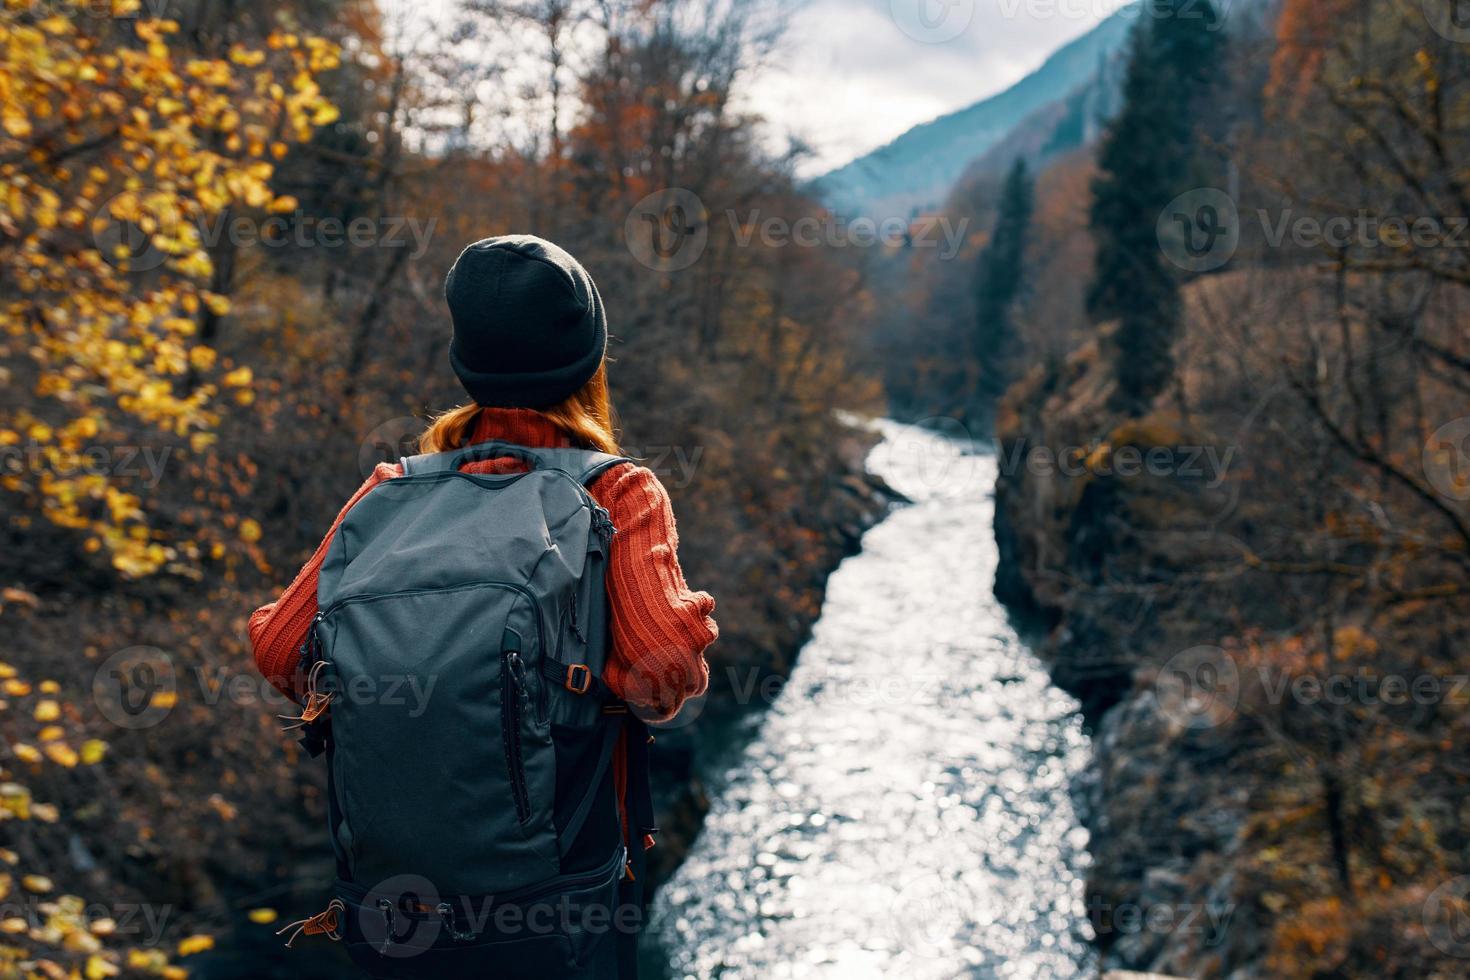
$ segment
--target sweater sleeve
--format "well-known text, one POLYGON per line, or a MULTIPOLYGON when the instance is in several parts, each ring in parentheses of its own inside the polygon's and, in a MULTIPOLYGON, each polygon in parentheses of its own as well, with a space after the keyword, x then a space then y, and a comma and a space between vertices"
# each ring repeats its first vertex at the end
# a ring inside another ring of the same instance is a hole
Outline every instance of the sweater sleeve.
POLYGON ((294 698, 299 698, 297 669, 300 653, 312 620, 318 611, 317 592, 318 573, 338 527, 349 510, 372 488, 387 479, 400 475, 399 464, 380 463, 342 509, 322 542, 277 601, 258 608, 249 618, 248 630, 258 671, 278 690, 294 698))
POLYGON ((711 615, 716 603, 709 594, 689 589, 677 557, 678 535, 669 495, 655 475, 646 468, 625 464, 602 476, 595 489, 617 529, 609 553, 608 586, 611 610, 612 646, 603 679, 614 693, 640 710, 647 721, 671 721, 687 699, 705 693, 710 673, 703 652, 718 637, 718 628, 711 615))

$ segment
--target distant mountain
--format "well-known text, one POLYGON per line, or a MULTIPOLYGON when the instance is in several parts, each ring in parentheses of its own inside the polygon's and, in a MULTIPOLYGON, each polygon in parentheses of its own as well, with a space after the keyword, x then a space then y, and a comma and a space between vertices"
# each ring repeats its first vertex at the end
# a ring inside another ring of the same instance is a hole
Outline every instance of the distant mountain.
POLYGON ((968 167, 1026 123, 1028 129, 1054 114, 1053 132, 1070 143, 1069 134, 1056 128, 1063 123, 1078 127, 1076 142, 1083 142, 1085 129, 1097 121, 1076 115, 1088 100, 1085 91, 1102 76, 1110 75, 1109 64, 1126 43, 1129 30, 1138 18, 1131 6, 1114 14, 1087 34, 1059 49, 1042 66, 1006 91, 961 110, 914 127, 890 143, 813 181, 810 189, 833 210, 846 216, 903 217, 940 206, 968 167))
POLYGON ((1093 143, 1099 138, 1107 123, 1121 109, 1123 80, 1127 61, 1120 53, 1104 62, 1094 76, 1063 99, 1047 104, 1028 115, 985 152, 967 165, 950 193, 963 195, 968 184, 1004 175, 1017 157, 1025 157, 1035 172, 1043 169, 1052 159, 1093 143))

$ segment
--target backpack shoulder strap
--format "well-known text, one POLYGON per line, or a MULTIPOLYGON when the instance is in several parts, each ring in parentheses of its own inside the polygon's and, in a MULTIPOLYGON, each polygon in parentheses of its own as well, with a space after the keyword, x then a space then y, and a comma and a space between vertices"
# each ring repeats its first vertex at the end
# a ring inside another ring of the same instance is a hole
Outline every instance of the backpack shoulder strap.
POLYGON ((444 452, 403 457, 400 461, 406 476, 453 471, 470 462, 506 456, 522 459, 534 469, 559 469, 571 475, 585 488, 609 468, 623 462, 632 462, 628 458, 596 451, 565 447, 527 447, 499 441, 493 441, 444 452))
POLYGON ((403 476, 417 475, 429 472, 438 472, 447 468, 436 464, 436 457, 450 455, 445 453, 436 454, 421 454, 405 457, 401 457, 399 461, 403 471, 403 476))
POLYGON ((609 469, 621 463, 632 461, 626 457, 590 450, 571 448, 541 448, 533 450, 543 461, 546 468, 560 469, 574 476, 582 486, 587 487, 609 469))

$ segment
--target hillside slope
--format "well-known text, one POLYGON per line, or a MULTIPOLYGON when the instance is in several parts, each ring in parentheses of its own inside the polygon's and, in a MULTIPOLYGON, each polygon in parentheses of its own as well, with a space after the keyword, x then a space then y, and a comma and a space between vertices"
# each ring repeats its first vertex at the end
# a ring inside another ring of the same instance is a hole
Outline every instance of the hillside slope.
POLYGON ((880 217, 903 216, 939 206, 970 163, 1006 139, 1012 131, 1039 110, 1070 97, 1093 81, 1114 54, 1121 50, 1137 15, 1131 6, 1108 18, 1087 34, 1054 52, 1041 67, 998 95, 913 128, 890 143, 815 180, 809 189, 839 214, 880 217))

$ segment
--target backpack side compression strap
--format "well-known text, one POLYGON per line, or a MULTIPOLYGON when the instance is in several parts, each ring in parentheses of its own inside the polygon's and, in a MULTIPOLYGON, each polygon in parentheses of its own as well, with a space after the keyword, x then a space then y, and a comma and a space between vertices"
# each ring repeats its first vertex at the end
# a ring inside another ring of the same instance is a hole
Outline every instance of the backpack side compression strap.
POLYGON ((405 476, 456 470, 470 462, 508 456, 523 460, 533 468, 562 470, 577 479, 580 484, 586 487, 609 468, 623 462, 632 462, 628 458, 594 451, 567 447, 527 447, 499 441, 493 441, 448 451, 401 458, 405 476))

